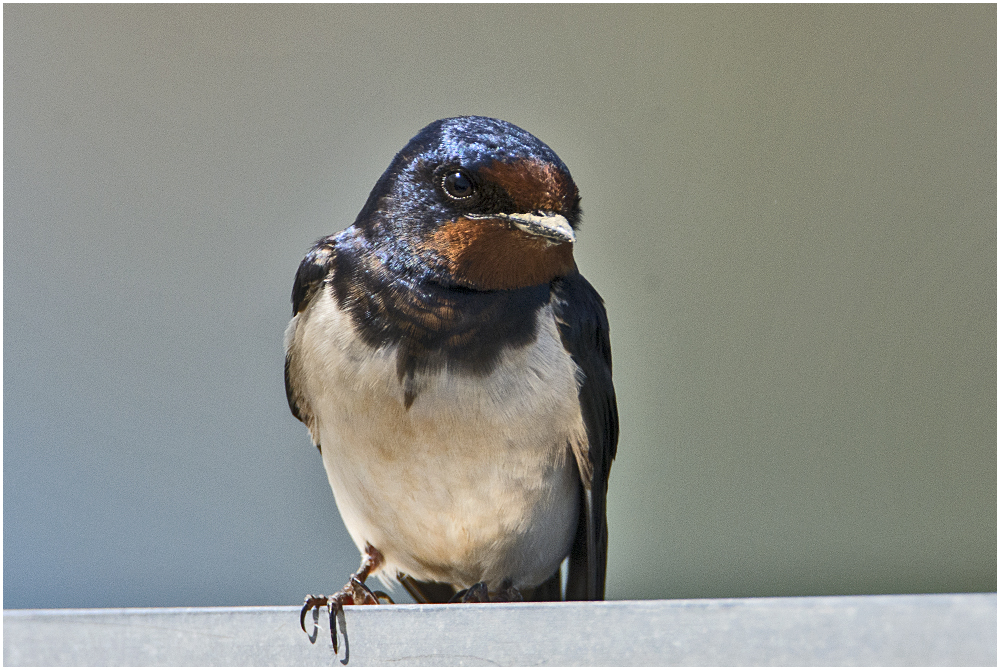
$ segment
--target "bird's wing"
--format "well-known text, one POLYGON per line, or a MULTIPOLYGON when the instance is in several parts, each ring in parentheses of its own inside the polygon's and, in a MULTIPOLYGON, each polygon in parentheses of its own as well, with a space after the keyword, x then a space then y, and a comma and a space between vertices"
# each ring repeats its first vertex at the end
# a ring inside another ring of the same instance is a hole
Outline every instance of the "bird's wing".
POLYGON ((580 518, 570 556, 566 600, 601 600, 604 596, 607 548, 606 498, 608 475, 618 442, 618 414, 613 382, 608 320, 602 300, 596 291, 580 274, 555 280, 552 285, 552 303, 563 344, 582 372, 579 397, 588 440, 588 454, 593 473, 588 482, 585 473, 580 473, 583 480, 580 518))
POLYGON ((293 343, 294 339, 294 332, 301 314, 335 268, 336 258, 333 236, 318 241, 300 264, 295 277, 292 293, 293 318, 285 334, 285 344, 286 352, 284 373, 286 396, 292 414, 308 427, 315 443, 319 447, 318 434, 314 429, 312 412, 305 397, 296 386, 296 380, 300 377, 296 367, 296 354, 293 343))

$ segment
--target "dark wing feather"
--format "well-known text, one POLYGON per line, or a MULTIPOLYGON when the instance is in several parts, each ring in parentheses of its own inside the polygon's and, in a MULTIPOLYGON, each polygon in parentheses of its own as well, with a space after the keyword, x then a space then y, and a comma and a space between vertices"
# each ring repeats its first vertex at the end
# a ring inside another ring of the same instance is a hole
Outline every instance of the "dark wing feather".
POLYGON ((612 378, 612 368, 608 321, 603 302, 594 288, 579 274, 554 281, 552 285, 552 303, 563 344, 581 370, 583 379, 578 393, 589 444, 589 457, 593 470, 591 481, 584 481, 581 493, 580 518, 570 558, 566 600, 602 600, 604 596, 607 550, 606 495, 609 469, 616 453, 618 438, 618 413, 612 378))
MULTIPOLYGON (((334 244, 334 238, 331 236, 316 243, 300 264, 295 276, 292 293, 293 317, 303 311, 334 269, 336 260, 334 244)), ((304 399, 295 387, 294 361, 294 352, 287 348, 285 360, 284 376, 287 402, 293 415, 311 428, 311 413, 304 399)))

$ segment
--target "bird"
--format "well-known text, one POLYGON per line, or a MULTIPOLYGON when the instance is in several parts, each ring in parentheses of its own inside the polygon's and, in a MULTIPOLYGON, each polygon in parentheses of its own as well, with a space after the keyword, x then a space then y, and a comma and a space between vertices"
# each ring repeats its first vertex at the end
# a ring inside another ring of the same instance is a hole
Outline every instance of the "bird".
POLYGON ((617 449, 619 431, 607 313, 602 298, 579 271, 572 253, 582 214, 578 189, 563 161, 543 141, 509 122, 480 115, 436 120, 420 130, 390 162, 351 226, 314 244, 299 265, 292 288, 293 315, 285 333, 285 385, 290 412, 304 424, 320 453, 342 520, 363 558, 359 570, 333 596, 307 596, 299 618, 304 632, 306 614, 312 610, 314 643, 320 609, 328 608, 333 649, 338 645, 334 623, 345 605, 392 603, 391 595, 370 589, 365 580, 375 575, 392 588, 399 583, 420 603, 574 600, 604 599, 608 542, 606 504, 609 471, 617 449))

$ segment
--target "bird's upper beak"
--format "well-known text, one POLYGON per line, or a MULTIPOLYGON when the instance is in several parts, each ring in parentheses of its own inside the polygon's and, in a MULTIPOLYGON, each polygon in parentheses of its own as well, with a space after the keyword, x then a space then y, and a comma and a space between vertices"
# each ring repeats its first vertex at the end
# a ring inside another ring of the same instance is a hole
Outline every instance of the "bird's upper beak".
POLYGON ((569 243, 575 243, 575 232, 566 218, 562 215, 550 213, 518 213, 516 214, 493 214, 473 218, 488 218, 505 220, 521 230, 530 234, 544 238, 554 244, 569 243))

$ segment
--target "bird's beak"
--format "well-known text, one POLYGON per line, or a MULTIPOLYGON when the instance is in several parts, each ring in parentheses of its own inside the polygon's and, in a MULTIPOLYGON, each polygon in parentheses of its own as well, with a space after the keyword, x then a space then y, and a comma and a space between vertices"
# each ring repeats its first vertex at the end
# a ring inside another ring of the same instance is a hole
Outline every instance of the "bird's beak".
POLYGON ((575 243, 575 232, 566 218, 558 214, 549 214, 520 213, 516 214, 495 214, 481 217, 500 219, 507 221, 524 232, 544 238, 554 244, 569 243, 575 243))
POLYGON ((530 234, 540 236, 556 243, 575 243, 575 233, 568 221, 564 216, 557 214, 512 214, 507 216, 508 220, 520 229, 530 234))

